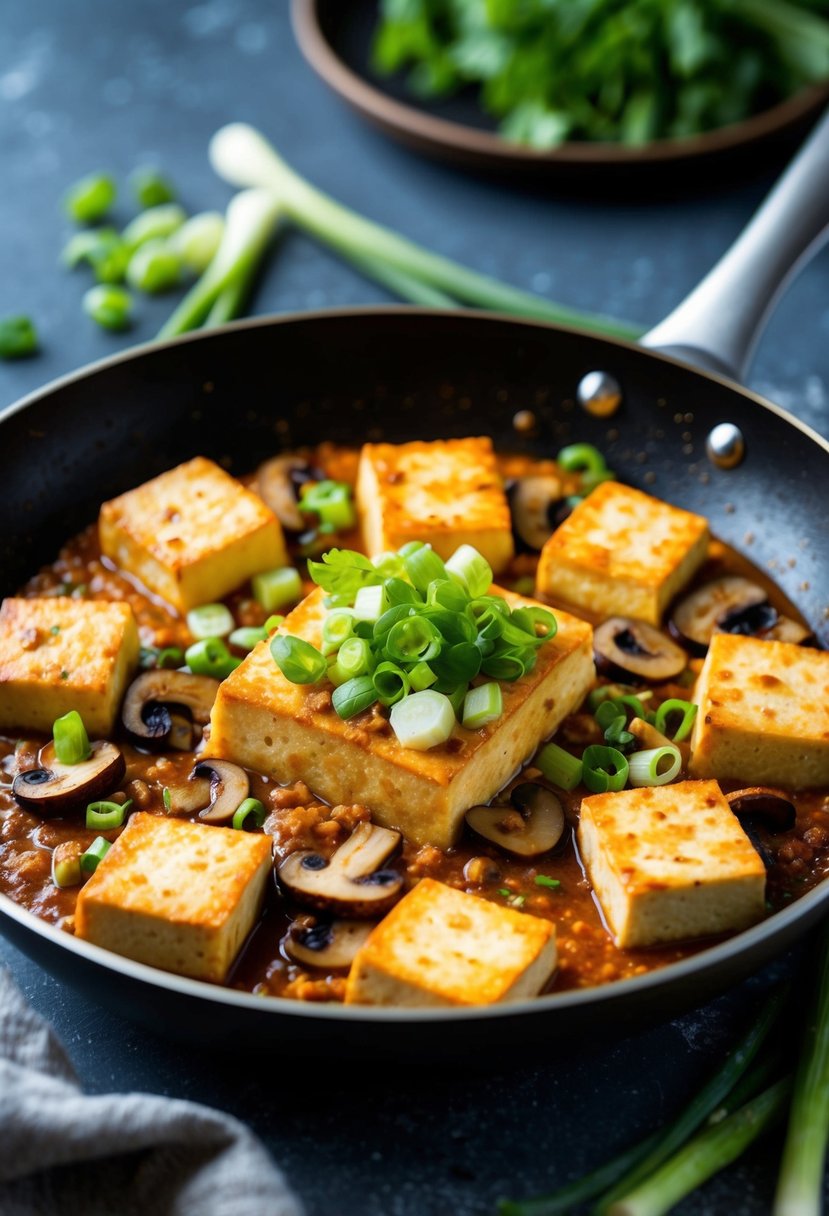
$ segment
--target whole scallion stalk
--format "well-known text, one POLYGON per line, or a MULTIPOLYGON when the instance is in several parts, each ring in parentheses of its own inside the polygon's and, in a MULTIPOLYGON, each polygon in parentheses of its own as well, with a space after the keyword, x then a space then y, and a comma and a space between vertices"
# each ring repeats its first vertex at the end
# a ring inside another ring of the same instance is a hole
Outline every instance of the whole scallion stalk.
POLYGON ((797 1068, 784 1150, 778 1180, 773 1216, 818 1216, 822 1211, 823 1175, 829 1137, 829 925, 823 929, 816 957, 816 990, 806 1027, 797 1068))
POLYGON ((612 319, 576 311, 467 268, 421 246, 339 204, 291 169, 259 132, 246 124, 234 123, 219 130, 210 143, 210 159, 219 175, 235 186, 261 188, 271 191, 291 221, 369 273, 379 265, 385 268, 387 286, 389 275, 396 272, 411 286, 414 281, 471 306, 500 311, 527 318, 550 321, 609 336, 633 340, 643 331, 612 319))

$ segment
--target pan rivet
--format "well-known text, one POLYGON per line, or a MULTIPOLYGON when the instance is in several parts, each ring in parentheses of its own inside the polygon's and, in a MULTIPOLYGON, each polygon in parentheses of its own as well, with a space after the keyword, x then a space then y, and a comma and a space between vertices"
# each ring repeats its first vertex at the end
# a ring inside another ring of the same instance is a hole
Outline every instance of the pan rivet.
POLYGON ((706 450, 709 460, 718 467, 724 469, 732 469, 741 463, 745 454, 745 442, 742 432, 735 424, 727 423, 720 423, 711 430, 706 441, 706 450))
POLYGON ((617 411, 622 402, 622 394, 619 382, 609 372, 593 371, 586 374, 581 380, 577 389, 578 402, 585 411, 596 417, 609 417, 617 411))

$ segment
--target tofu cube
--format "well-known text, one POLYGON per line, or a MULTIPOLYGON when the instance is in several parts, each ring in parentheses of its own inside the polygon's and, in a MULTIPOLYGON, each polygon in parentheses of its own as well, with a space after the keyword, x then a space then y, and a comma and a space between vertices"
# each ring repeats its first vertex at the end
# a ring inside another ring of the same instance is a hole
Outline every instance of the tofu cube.
POLYGON ((539 561, 536 592, 600 618, 617 615, 637 618, 658 626, 665 608, 705 560, 710 540, 706 519, 665 503, 638 490, 613 482, 604 482, 589 494, 544 544, 539 561))
POLYGON ((137 577, 146 586, 181 612, 220 599, 258 573, 286 565, 287 559, 284 537, 279 521, 263 501, 209 459, 197 457, 102 505, 99 521, 101 551, 119 567, 137 577))
MULTIPOLYGON (((276 666, 266 641, 259 644, 221 685, 214 705, 206 754, 235 761, 285 784, 303 779, 316 794, 333 803, 368 805, 380 825, 402 831, 407 840, 447 848, 458 838, 466 809, 489 800, 532 753, 583 700, 594 681, 591 626, 559 611, 557 636, 539 648, 535 669, 517 681, 502 684, 503 713, 497 720, 474 732, 457 725, 446 743, 421 752, 400 745, 387 723, 377 723, 370 711, 344 722, 330 705, 330 684, 300 685, 289 682, 276 666)), ((288 615, 279 631, 319 646, 325 612, 323 591, 318 588, 288 615)), ((493 588, 514 607, 534 602, 493 588)))
POLYGON ((577 837, 582 859, 607 923, 619 948, 640 948, 666 942, 689 940, 746 928, 763 917, 765 908, 765 867, 715 781, 689 781, 658 787, 632 789, 589 796, 582 801, 577 837))
POLYGON ((362 448, 357 479, 357 502, 366 550, 370 556, 400 548, 403 544, 416 540, 427 542, 446 561, 462 543, 474 546, 487 560, 496 574, 503 570, 514 554, 510 512, 490 438, 481 437, 428 442, 416 441, 400 445, 367 443, 362 448))
POLYGON ((124 603, 78 600, 67 597, 7 598, 0 609, 0 728, 29 729, 51 734, 54 719, 73 709, 78 710, 91 737, 110 735, 128 679, 138 665, 139 637, 132 609, 124 603))
POLYGON ((713 637, 693 696, 699 707, 692 737, 691 775, 798 789, 829 786, 829 653, 788 643, 722 633, 713 637))
POLYGON ((557 954, 554 926, 548 921, 498 905, 430 879, 422 879, 374 929, 354 959, 347 982, 346 1003, 406 1007, 490 1005, 538 995, 556 968, 557 954))
POLYGON ((135 813, 77 897, 75 935, 131 959, 192 978, 223 984, 241 947, 258 918, 271 865, 271 839, 267 836, 140 813, 135 813))

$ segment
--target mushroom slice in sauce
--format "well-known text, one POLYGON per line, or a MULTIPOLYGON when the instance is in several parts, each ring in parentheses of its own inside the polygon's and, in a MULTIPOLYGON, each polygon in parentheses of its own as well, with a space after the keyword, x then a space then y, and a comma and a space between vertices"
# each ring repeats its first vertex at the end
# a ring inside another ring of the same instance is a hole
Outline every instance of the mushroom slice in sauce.
POLYGON ((40 767, 18 774, 13 783, 12 793, 19 804, 45 815, 58 815, 78 805, 99 799, 117 788, 125 773, 125 760, 119 748, 109 741, 98 741, 92 744, 89 759, 68 766, 57 761, 52 742, 45 746, 40 753, 40 767))
POLYGON ((687 666, 687 655, 684 650, 653 625, 637 619, 616 616, 609 618, 594 630, 594 655, 597 671, 611 678, 630 678, 651 683, 662 683, 677 677, 687 666))
POLYGON ((299 509, 297 488, 306 482, 323 480, 325 475, 322 471, 313 467, 302 457, 294 455, 281 455, 267 461, 258 467, 254 488, 265 503, 274 513, 286 529, 300 534, 307 526, 307 519, 299 509))
POLYGON ((475 807, 466 812, 466 821, 473 831, 512 855, 523 857, 536 856, 554 849, 564 839, 566 823, 561 803, 557 796, 545 786, 527 782, 515 787, 511 793, 512 806, 496 805, 475 807))
POLYGON ((128 688, 121 711, 122 723, 131 741, 140 747, 153 750, 189 750, 193 743, 192 733, 183 729, 187 721, 202 727, 208 723, 220 682, 210 677, 173 670, 155 669, 139 675, 128 688))
POLYGON ((249 794, 249 778, 245 770, 233 763, 225 760, 213 759, 201 761, 194 769, 192 776, 196 780, 208 778, 210 787, 210 804, 200 812, 199 817, 205 823, 222 823, 230 821, 236 811, 249 794))
POLYGON ((749 787, 725 795, 734 814, 742 821, 749 819, 765 827, 772 832, 784 832, 794 827, 796 819, 796 809, 790 798, 785 792, 769 787, 749 787))
POLYGON ((726 632, 750 635, 760 634, 774 626, 778 617, 776 609, 769 603, 767 592, 757 584, 741 576, 724 576, 705 584, 679 601, 668 624, 672 634, 698 656, 705 654, 714 632, 726 632))
POLYGON ((361 823, 329 861, 313 851, 301 851, 288 855, 278 867, 278 880, 284 891, 302 905, 354 919, 381 917, 397 900, 403 892, 403 878, 396 871, 380 869, 397 848, 401 839, 400 833, 367 823, 361 823))
POLYGON ((556 476, 548 474, 518 478, 508 486, 507 492, 517 552, 539 551, 553 532, 570 513, 571 509, 562 494, 562 483, 556 476))
POLYGON ((363 946, 374 926, 373 921, 341 920, 323 921, 311 926, 292 925, 283 942, 285 951, 291 958, 307 966, 330 970, 346 969, 350 967, 358 950, 363 946))
POLYGON ((774 624, 761 635, 764 639, 782 641, 797 645, 815 645, 815 637, 812 631, 792 618, 780 615, 774 624))

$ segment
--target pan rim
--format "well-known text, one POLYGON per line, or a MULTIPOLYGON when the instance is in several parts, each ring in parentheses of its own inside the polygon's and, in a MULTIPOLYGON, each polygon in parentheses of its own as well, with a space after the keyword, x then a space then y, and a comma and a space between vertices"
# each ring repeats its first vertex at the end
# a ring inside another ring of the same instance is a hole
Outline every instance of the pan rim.
MULTIPOLYGON (((829 880, 823 880, 817 887, 755 926, 687 958, 628 980, 552 994, 503 1005, 414 1010, 317 1004, 273 996, 268 998, 168 973, 121 956, 70 935, 0 893, 0 918, 9 918, 49 943, 104 969, 134 981, 159 987, 179 996, 277 1015, 316 1020, 399 1024, 483 1021, 537 1014, 541 1016, 591 1005, 622 1003, 681 984, 684 978, 716 970, 812 915, 829 901, 829 880)), ((659 360, 730 389, 789 424, 829 455, 829 441, 788 411, 721 374, 696 367, 683 360, 624 339, 587 334, 576 327, 472 309, 443 310, 392 304, 341 307, 254 317, 206 330, 199 330, 167 340, 142 343, 66 373, 10 404, 0 414, 0 425, 70 385, 81 382, 115 366, 168 350, 222 337, 243 330, 328 320, 396 316, 433 318, 451 322, 455 319, 514 326, 576 336, 659 360)))

